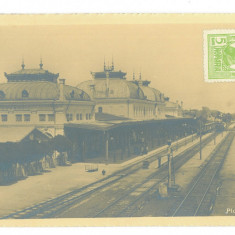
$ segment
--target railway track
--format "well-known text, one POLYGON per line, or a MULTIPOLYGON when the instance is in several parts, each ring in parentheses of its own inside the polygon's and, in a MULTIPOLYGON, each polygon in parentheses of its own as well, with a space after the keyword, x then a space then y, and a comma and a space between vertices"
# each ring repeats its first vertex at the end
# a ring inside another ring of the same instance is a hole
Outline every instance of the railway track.
MULTIPOLYGON (((88 185, 65 194, 24 209, 10 214, 1 218, 0 219, 7 219, 12 218, 16 219, 39 218, 50 218, 55 217, 56 214, 60 213, 74 205, 79 202, 85 199, 95 192, 99 191, 132 174, 142 168, 142 160, 125 168, 103 179, 88 185)), ((187 150, 186 150, 176 158, 182 164, 187 160, 184 156, 186 152, 190 153, 191 152, 195 154, 199 149, 199 143, 187 150)), ((157 160, 158 157, 166 156, 167 150, 165 149, 147 158, 150 163, 157 160)), ((202 141, 202 146, 204 146, 214 138, 214 134, 211 135, 202 141)), ((151 175, 144 184, 143 182, 142 186, 149 184, 150 186, 150 182, 156 174, 151 175)), ((173 145, 173 148, 178 148, 181 146, 185 145, 185 141, 181 142, 173 145)), ((167 164, 163 164, 158 172, 166 171, 167 164)), ((191 142, 190 138, 186 142, 191 142)), ((155 185, 154 179, 152 187, 155 185)), ((117 204, 118 202, 121 200, 117 200, 117 204)), ((141 185, 139 185, 139 190, 141 185)), ((134 195, 134 189, 133 192, 134 195)))
MULTIPOLYGON (((141 183, 138 186, 126 191, 123 195, 108 205, 100 211, 91 217, 129 217, 133 216, 136 210, 136 203, 146 196, 146 195, 150 194, 151 191, 155 192, 159 183, 166 179, 168 176, 168 167, 166 163, 158 172, 154 173, 147 178, 141 183)), ((183 153, 179 155, 175 162, 175 170, 177 170, 183 165, 199 151, 199 147, 198 145, 193 148, 189 150, 184 151, 183 153)), ((203 143, 203 147, 210 142, 212 138, 208 138, 206 142, 203 143)))
POLYGON ((226 137, 215 149, 212 154, 212 156, 208 162, 203 168, 196 178, 191 187, 181 202, 178 206, 173 212, 172 216, 204 216, 209 215, 212 210, 213 206, 213 199, 214 199, 213 195, 216 191, 216 184, 215 179, 221 168, 234 138, 234 133, 230 132, 226 137), (210 191, 212 188, 213 189, 213 194, 210 191))

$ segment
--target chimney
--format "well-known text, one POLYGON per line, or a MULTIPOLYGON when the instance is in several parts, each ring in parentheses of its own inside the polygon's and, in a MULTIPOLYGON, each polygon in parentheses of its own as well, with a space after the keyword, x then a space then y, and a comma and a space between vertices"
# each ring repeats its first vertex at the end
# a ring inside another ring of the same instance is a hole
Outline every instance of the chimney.
POLYGON ((64 101, 64 91, 65 79, 59 79, 59 99, 60 101, 64 101))
POLYGON ((90 86, 91 94, 92 98, 95 98, 95 84, 91 84, 90 86))

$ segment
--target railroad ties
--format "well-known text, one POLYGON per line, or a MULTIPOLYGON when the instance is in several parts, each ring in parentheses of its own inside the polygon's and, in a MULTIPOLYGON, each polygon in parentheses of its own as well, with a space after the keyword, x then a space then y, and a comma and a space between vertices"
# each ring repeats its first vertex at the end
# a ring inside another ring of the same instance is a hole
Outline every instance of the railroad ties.
POLYGON ((216 148, 213 152, 211 157, 207 164, 203 168, 195 179, 195 180, 191 187, 186 194, 183 199, 174 211, 172 216, 204 216, 209 215, 213 207, 214 199, 215 199, 214 195, 216 192, 216 188, 217 188, 215 180, 221 168, 234 138, 235 133, 230 132, 220 144, 216 148), (213 193, 210 192, 213 191, 213 193))

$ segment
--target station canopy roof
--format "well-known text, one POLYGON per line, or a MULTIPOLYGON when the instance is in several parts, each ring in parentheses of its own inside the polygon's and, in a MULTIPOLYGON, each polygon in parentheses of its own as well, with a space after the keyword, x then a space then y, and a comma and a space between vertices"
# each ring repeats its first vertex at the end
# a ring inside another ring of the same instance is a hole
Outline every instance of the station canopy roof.
MULTIPOLYGON (((102 131, 106 131, 117 128, 121 127, 125 127, 129 126, 146 124, 161 123, 166 122, 164 121, 169 121, 169 119, 162 119, 158 120, 154 119, 150 120, 133 120, 127 119, 129 120, 121 120, 101 121, 96 121, 80 123, 68 123, 64 125, 66 127, 64 128, 80 129, 87 130, 102 131)), ((191 119, 189 118, 177 118, 174 117, 170 118, 172 121, 173 122, 179 120, 183 121, 186 120, 191 119)))
POLYGON ((13 127, 5 126, 1 126, 0 129, 0 134, 1 132, 0 139, 0 143, 13 142, 20 142, 28 137, 32 134, 33 134, 35 138, 35 135, 37 135, 37 139, 48 139, 52 137, 48 134, 44 133, 36 128, 34 127, 27 127, 23 126, 19 127, 15 126, 13 127))

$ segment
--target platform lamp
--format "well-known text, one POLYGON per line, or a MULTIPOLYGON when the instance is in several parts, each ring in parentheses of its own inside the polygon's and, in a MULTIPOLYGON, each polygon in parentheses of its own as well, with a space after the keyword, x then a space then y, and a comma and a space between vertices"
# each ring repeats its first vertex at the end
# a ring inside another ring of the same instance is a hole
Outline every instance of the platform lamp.
MULTIPOLYGON (((187 144, 186 139, 186 130, 184 130, 185 144, 186 145, 187 144)), ((183 123, 182 126, 186 128, 187 124, 185 123, 183 123)))
POLYGON ((200 160, 202 160, 202 122, 200 118, 198 118, 199 122, 199 129, 200 143, 200 160))
POLYGON ((177 152, 179 147, 178 144, 178 138, 180 137, 176 136, 176 150, 177 152))
POLYGON ((173 150, 171 146, 171 140, 169 140, 167 141, 168 147, 167 151, 168 161, 168 188, 174 188, 175 184, 175 176, 174 172, 173 157, 173 150))

